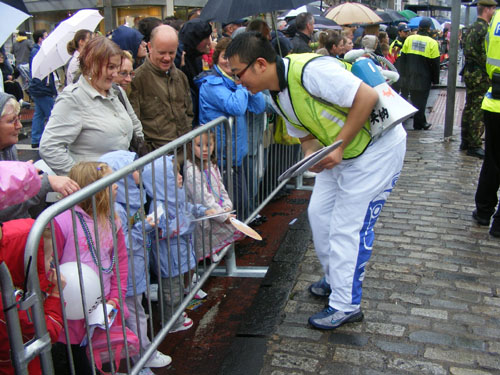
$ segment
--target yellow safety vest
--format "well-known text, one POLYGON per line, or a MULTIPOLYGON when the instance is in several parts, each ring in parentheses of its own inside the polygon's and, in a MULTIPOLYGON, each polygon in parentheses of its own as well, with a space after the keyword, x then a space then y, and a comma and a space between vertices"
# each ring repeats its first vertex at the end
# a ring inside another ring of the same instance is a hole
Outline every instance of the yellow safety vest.
POLYGON ((433 59, 440 56, 439 46, 436 40, 428 36, 416 34, 407 37, 403 46, 401 52, 407 54, 412 54, 424 56, 424 57, 433 59))
MULTIPOLYGON (((290 123, 299 130, 308 132, 320 141, 325 146, 331 145, 335 140, 345 123, 349 109, 328 102, 312 95, 305 88, 303 82, 303 71, 309 62, 315 59, 323 56, 310 53, 305 53, 301 54, 293 54, 286 57, 289 61, 287 77, 290 101, 292 105, 294 113, 299 122, 293 121, 282 108, 278 98, 277 103, 281 111, 288 121, 290 123)), ((371 142, 370 123, 368 120, 361 130, 344 150, 344 159, 350 159, 361 155, 371 142)))
MULTIPOLYGON (((486 62, 486 70, 491 80, 493 73, 500 73, 500 13, 497 9, 494 14, 490 23, 488 31, 485 38, 485 46, 487 59, 486 62)), ((500 100, 494 99, 491 94, 492 88, 490 87, 483 100, 481 109, 491 112, 500 113, 500 100)))

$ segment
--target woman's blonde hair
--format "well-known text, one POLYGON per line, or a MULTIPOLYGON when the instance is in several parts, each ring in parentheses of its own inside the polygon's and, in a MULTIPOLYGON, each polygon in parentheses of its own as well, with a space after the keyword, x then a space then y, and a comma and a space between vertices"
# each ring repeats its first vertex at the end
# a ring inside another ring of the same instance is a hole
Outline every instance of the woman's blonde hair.
POLYGON ((14 112, 14 113, 19 114, 20 110, 20 103, 14 98, 12 97, 8 99, 4 105, 1 113, 0 116, 1 117, 7 114, 8 109, 13 108, 14 112))
MULTIPOLYGON (((100 162, 79 162, 72 167, 68 175, 68 177, 72 179, 82 188, 89 185, 94 182, 111 173, 112 171, 108 164, 100 162)), ((111 211, 111 197, 108 189, 106 188, 95 194, 95 200, 97 213, 95 213, 99 224, 103 224, 108 225, 111 211)), ((91 216, 93 215, 92 204, 92 199, 91 197, 79 203, 79 205, 87 214, 91 216)))

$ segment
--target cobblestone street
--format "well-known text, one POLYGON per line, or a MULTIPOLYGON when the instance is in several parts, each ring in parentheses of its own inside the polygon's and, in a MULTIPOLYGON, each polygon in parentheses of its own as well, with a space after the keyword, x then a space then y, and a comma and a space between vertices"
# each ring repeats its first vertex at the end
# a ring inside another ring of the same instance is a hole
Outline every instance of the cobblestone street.
MULTIPOLYGON (((467 156, 459 150, 460 136, 460 115, 455 118, 454 141, 443 143, 444 119, 443 92, 435 91, 429 120, 434 126, 430 132, 409 130, 405 164, 399 181, 384 208, 375 230, 376 236, 373 253, 366 273, 362 306, 366 317, 362 323, 348 324, 334 331, 315 330, 306 324, 308 317, 322 309, 327 301, 310 295, 307 289, 311 282, 318 280, 322 272, 311 243, 301 262, 295 282, 274 335, 270 336, 261 375, 336 374, 430 374, 483 375, 500 373, 500 240, 489 236, 487 227, 478 227, 472 220, 471 213, 474 208, 474 194, 481 164, 479 159, 467 156)), ((457 112, 462 111, 464 91, 457 93, 457 112)))

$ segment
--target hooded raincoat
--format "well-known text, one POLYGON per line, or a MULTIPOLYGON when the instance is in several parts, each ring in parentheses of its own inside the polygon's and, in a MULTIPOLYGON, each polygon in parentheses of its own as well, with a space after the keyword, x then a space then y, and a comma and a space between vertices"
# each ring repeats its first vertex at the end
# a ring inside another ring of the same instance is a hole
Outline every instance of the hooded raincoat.
MULTIPOLYGON (((195 80, 196 84, 200 87, 200 96, 199 100, 200 112, 200 124, 205 124, 221 116, 235 116, 236 120, 236 128, 233 132, 233 166, 241 166, 243 159, 248 153, 248 133, 246 121, 246 110, 255 113, 263 113, 266 107, 266 103, 265 98, 262 93, 252 94, 240 84, 236 84, 230 77, 223 73, 217 65, 214 65, 213 70, 209 72, 200 74, 195 80)), ((225 131, 222 125, 217 128, 216 134, 217 136, 217 155, 222 155, 223 165, 226 165, 225 149, 226 147, 226 138, 225 131)))
POLYGON ((158 273, 158 266, 162 275, 157 275, 163 278, 174 277, 187 272, 195 267, 196 261, 195 252, 193 246, 192 235, 195 225, 193 218, 205 215, 206 208, 199 204, 192 204, 186 201, 186 194, 184 188, 177 186, 177 172, 174 168, 171 155, 154 161, 154 181, 153 177, 153 165, 148 165, 143 171, 143 181, 147 194, 152 197, 156 197, 156 202, 153 198, 150 210, 151 215, 155 210, 155 201, 158 208, 162 207, 165 213, 159 217, 157 227, 160 232, 159 249, 156 245, 155 233, 152 233, 152 251, 151 260, 153 272, 158 273))
MULTIPOLYGON (((136 291, 137 295, 144 293, 146 290, 146 273, 149 272, 149 266, 148 253, 145 254, 144 247, 144 242, 146 242, 146 251, 149 252, 150 248, 150 241, 149 237, 143 238, 143 222, 141 219, 141 210, 145 201, 145 191, 141 202, 141 193, 131 174, 126 177, 127 181, 129 214, 127 212, 127 198, 124 179, 117 181, 118 188, 115 203, 115 211, 118 215, 122 224, 122 227, 128 251, 129 269, 127 292, 126 297, 134 296, 133 281, 135 277, 136 291), (132 272, 132 262, 134 267, 134 272, 132 272)), ((107 163, 112 169, 116 171, 130 164, 136 159, 137 155, 132 152, 121 150, 108 153, 100 157, 99 161, 107 163)), ((146 233, 154 229, 144 220, 146 233)))

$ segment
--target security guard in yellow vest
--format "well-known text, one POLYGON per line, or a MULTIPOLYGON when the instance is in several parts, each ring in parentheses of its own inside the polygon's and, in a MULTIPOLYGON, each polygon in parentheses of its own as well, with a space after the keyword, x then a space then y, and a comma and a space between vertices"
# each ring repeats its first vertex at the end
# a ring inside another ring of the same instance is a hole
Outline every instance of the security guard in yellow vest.
POLYGON ((403 98, 408 99, 409 93, 408 88, 404 81, 404 76, 402 75, 401 60, 400 61, 401 50, 407 37, 409 36, 410 29, 406 23, 400 23, 398 26, 398 37, 391 43, 389 53, 391 55, 395 55, 396 57, 394 64, 400 75, 399 80, 391 85, 396 92, 400 93, 403 98))
POLYGON ((439 84, 440 62, 440 54, 438 42, 431 37, 429 32, 432 22, 429 18, 422 18, 419 24, 418 34, 410 35, 405 41, 401 53, 401 58, 402 75, 405 82, 409 89, 410 93, 411 102, 418 110, 413 119, 413 128, 416 130, 429 130, 432 125, 427 123, 425 113, 427 101, 430 92, 431 84, 439 84))
POLYGON ((379 95, 374 90, 341 66, 333 57, 313 54, 292 54, 283 59, 278 57, 267 38, 255 33, 242 33, 233 39, 225 52, 235 76, 253 94, 267 89, 271 91, 273 108, 285 119, 289 135, 300 138, 303 152, 307 156, 324 146, 342 138, 343 144, 312 167, 311 171, 318 172, 308 210, 316 253, 323 268, 324 277, 310 286, 309 291, 315 295, 329 298, 328 308, 309 317, 309 323, 319 329, 335 329, 343 324, 361 320, 364 316, 360 308, 365 265, 371 256, 374 236, 373 229, 383 206, 398 178, 402 167, 406 146, 406 133, 400 123, 374 142, 371 140, 369 119, 379 95))
POLYGON ((500 67, 500 12, 498 9, 493 16, 485 39, 486 57, 486 70, 491 80, 491 86, 488 90, 482 102, 482 110, 484 111, 485 133, 485 156, 480 174, 475 198, 476 208, 472 215, 475 221, 480 225, 489 226, 491 217, 493 217, 489 232, 493 237, 500 237, 500 204, 497 208, 498 200, 498 192, 500 185, 500 67))

